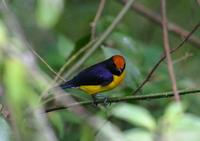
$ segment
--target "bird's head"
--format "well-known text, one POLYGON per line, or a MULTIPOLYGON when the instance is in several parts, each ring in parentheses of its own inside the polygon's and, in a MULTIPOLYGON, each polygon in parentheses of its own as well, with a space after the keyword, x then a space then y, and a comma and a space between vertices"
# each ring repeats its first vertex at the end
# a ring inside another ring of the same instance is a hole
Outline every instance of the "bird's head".
POLYGON ((125 68, 126 64, 124 57, 120 55, 115 55, 111 57, 112 64, 114 65, 112 68, 112 73, 119 76, 120 75, 122 74, 125 68))

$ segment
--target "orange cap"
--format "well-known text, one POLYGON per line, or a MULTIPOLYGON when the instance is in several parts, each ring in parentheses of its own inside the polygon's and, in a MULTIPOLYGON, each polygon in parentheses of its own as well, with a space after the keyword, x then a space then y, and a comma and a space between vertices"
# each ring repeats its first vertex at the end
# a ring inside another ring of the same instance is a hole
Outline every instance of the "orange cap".
POLYGON ((118 69, 123 69, 125 66, 125 60, 123 56, 119 55, 115 55, 111 57, 113 58, 112 59, 118 69))

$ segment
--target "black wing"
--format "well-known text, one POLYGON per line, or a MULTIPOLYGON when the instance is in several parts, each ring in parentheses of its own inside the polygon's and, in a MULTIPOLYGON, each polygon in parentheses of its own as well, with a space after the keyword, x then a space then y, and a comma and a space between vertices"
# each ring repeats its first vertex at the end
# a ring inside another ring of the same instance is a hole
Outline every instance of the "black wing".
POLYGON ((103 66, 103 64, 97 64, 99 65, 92 66, 82 71, 76 76, 71 80, 67 82, 66 83, 61 85, 62 88, 66 88, 77 87, 87 85, 100 85, 104 86, 107 85, 113 81, 113 77, 112 73, 103 66))

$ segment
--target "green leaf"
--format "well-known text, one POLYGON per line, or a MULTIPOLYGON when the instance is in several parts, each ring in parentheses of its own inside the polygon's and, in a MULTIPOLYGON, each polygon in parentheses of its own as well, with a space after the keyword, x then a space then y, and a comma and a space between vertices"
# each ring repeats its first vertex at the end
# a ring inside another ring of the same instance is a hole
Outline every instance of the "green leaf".
POLYGON ((0 20, 0 45, 5 43, 6 42, 8 37, 7 38, 8 34, 7 36, 7 30, 3 22, 0 20))
POLYGON ((61 116, 61 114, 55 113, 50 113, 50 117, 49 115, 50 120, 54 126, 55 128, 55 130, 56 128, 58 132, 60 136, 60 137, 64 136, 65 132, 64 127, 63 120, 61 116))
POLYGON ((163 122, 170 124, 171 124, 173 125, 177 120, 178 119, 182 118, 183 114, 183 108, 181 103, 177 103, 175 102, 171 104, 170 104, 166 110, 164 115, 163 118, 163 122))
POLYGON ((122 53, 118 50, 113 48, 109 48, 104 46, 101 46, 101 50, 102 49, 104 54, 106 58, 108 58, 112 56, 117 54, 122 55, 122 53))
POLYGON ((57 22, 59 18, 60 17, 64 7, 63 8, 64 4, 64 1, 62 0, 38 0, 38 3, 36 11, 37 21, 40 26, 44 28, 49 28, 55 25, 57 22))
POLYGON ((9 140, 10 136, 10 128, 6 121, 0 116, 0 140, 3 141, 10 141, 10 138, 9 140))
POLYGON ((175 141, 179 140, 184 141, 199 141, 200 137, 200 118, 196 116, 189 114, 182 114, 182 117, 177 118, 173 123, 169 124, 164 124, 165 131, 163 131, 163 138, 167 139, 165 140, 175 141))
POLYGON ((138 129, 130 129, 132 130, 125 131, 124 134, 127 141, 139 141, 137 140, 142 141, 153 141, 153 137, 152 133, 149 132, 144 130, 138 129))
MULTIPOLYGON (((7 91, 6 91, 8 95, 6 96, 9 96, 9 100, 12 101, 12 100, 14 101, 10 104, 15 104, 17 105, 25 99, 24 94, 26 94, 27 87, 26 78, 26 70, 22 63, 19 60, 15 59, 9 59, 6 61, 5 74, 4 76, 5 80, 5 84, 7 91)), ((14 105, 12 106, 16 107, 14 105)))
POLYGON ((184 114, 184 115, 181 119, 177 121, 179 124, 176 128, 182 129, 189 130, 199 131, 200 133, 200 118, 194 115, 190 114, 184 114))
POLYGON ((96 128, 98 132, 98 136, 96 136, 96 140, 101 141, 123 141, 124 139, 123 131, 122 133, 120 129, 119 131, 119 127, 118 129, 115 125, 108 121, 96 116, 94 120, 93 118, 93 124, 95 124, 95 126, 92 126, 96 128))
POLYGON ((147 129, 151 130, 151 131, 155 130, 156 126, 156 122, 149 112, 145 109, 141 107, 135 105, 124 103, 122 104, 120 104, 113 108, 112 111, 113 115, 121 119, 126 120, 126 121, 131 123, 132 124, 144 127, 147 129))
POLYGON ((74 124, 79 124, 81 121, 80 117, 79 117, 75 114, 73 112, 67 111, 69 112, 65 112, 64 115, 63 115, 66 120, 67 121, 74 124))
POLYGON ((68 58, 71 54, 74 49, 74 44, 71 40, 67 38, 63 35, 61 35, 58 37, 58 41, 57 46, 59 51, 63 58, 68 58))
POLYGON ((120 48, 124 49, 122 48, 129 48, 133 54, 131 55, 134 55, 138 53, 139 51, 139 50, 136 46, 136 44, 133 39, 129 36, 123 33, 119 32, 114 32, 110 37, 108 40, 108 43, 111 42, 110 44, 112 44, 118 48, 120 49, 120 48))
POLYGON ((81 128, 81 130, 80 141, 90 141, 94 140, 94 136, 95 132, 90 126, 84 123, 82 123, 81 128))

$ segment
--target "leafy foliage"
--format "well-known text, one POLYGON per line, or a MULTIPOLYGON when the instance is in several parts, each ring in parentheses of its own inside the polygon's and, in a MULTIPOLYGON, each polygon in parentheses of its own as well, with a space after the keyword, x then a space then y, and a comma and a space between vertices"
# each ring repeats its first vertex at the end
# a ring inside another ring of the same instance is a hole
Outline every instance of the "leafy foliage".
MULTIPOLYGON (((152 141, 156 140, 175 141, 199 141, 200 123, 200 99, 195 95, 182 98, 180 103, 173 103, 173 99, 158 100, 150 101, 130 101, 126 103, 121 103, 113 104, 106 108, 101 105, 94 107, 93 105, 77 107, 73 106, 68 109, 44 114, 45 110, 54 107, 74 104, 75 101, 82 101, 91 100, 89 96, 77 89, 69 90, 62 96, 63 92, 51 90, 46 91, 55 76, 38 57, 39 56, 43 59, 57 72, 66 63, 72 58, 76 58, 66 67, 62 77, 90 50, 92 45, 84 50, 84 46, 90 42, 91 29, 90 25, 94 18, 98 7, 99 1, 84 0, 39 0, 35 1, 29 0, 20 0, 16 1, 7 1, 8 10, 3 3, 0 8, 0 105, 4 105, 0 110, 0 141, 16 140, 20 141, 33 140, 42 141, 46 140, 51 141, 75 141, 79 140, 84 141, 152 141), (7 118, 4 114, 4 110, 10 114, 7 118), (37 54, 32 52, 28 46, 38 53, 37 54), (83 50, 81 54, 79 50, 83 50)), ((110 35, 94 53, 70 75, 71 78, 82 69, 105 59, 115 54, 120 54, 124 56, 126 60, 126 77, 124 83, 119 87, 111 91, 105 92, 105 95, 114 96, 127 96, 131 94, 145 78, 162 54, 163 49, 162 44, 162 34, 159 26, 149 21, 147 17, 130 10, 110 35)), ((200 83, 198 75, 199 71, 199 46, 189 43, 187 43, 173 55, 174 64, 177 82, 179 89, 198 88, 200 83), (193 54, 188 56, 185 54, 193 54)), ((200 11, 196 1, 185 1, 178 2, 178 4, 174 1, 167 1, 167 11, 169 20, 190 31, 200 19, 199 13, 200 11)), ((149 81, 138 94, 143 95, 151 93, 163 92, 171 90, 171 83, 168 76, 167 67, 164 61, 149 81)), ((103 12, 96 26, 96 34, 97 40, 112 22, 123 7, 118 1, 106 1, 103 12)), ((140 2, 154 11, 159 14, 159 1, 141 0, 140 2)), ((173 34, 170 34, 170 46, 175 48, 182 38, 173 34)), ((200 29, 194 34, 199 41, 200 36, 200 29)))

